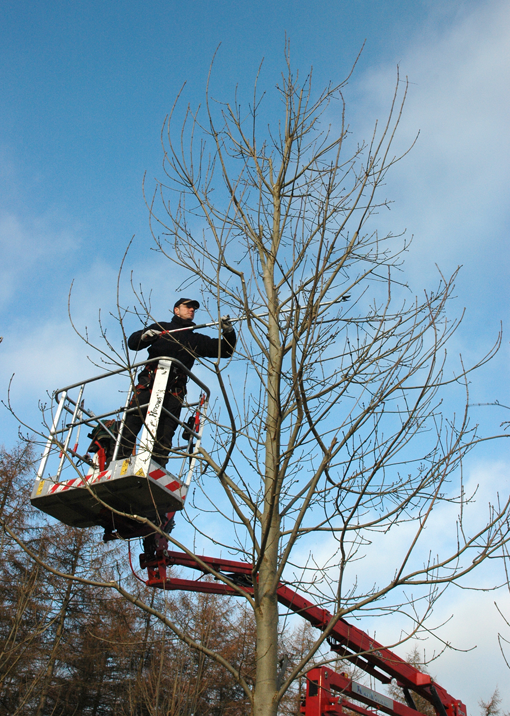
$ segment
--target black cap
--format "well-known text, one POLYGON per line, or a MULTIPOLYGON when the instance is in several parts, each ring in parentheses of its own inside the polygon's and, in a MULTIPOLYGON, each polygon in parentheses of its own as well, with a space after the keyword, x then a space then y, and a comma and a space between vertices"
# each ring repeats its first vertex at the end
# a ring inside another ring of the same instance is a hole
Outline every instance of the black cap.
POLYGON ((182 304, 189 304, 196 310, 200 308, 200 306, 199 302, 193 299, 185 298, 180 298, 174 305, 174 309, 181 305, 182 304))

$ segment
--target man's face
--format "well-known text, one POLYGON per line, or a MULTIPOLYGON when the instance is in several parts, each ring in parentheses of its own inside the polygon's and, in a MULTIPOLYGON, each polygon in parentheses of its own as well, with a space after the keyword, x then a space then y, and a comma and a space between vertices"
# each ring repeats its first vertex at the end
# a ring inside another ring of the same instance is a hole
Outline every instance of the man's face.
POLYGON ((182 319, 187 320, 193 320, 195 313, 195 308, 190 304, 182 303, 173 310, 175 314, 182 319))

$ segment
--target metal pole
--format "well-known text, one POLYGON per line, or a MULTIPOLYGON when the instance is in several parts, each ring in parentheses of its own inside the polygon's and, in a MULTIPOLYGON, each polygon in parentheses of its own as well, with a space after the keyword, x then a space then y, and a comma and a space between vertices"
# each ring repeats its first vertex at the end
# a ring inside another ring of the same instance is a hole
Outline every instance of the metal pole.
MULTIPOLYGON (((81 410, 81 406, 82 398, 84 390, 84 384, 82 384, 80 390, 79 394, 73 414, 71 423, 69 426, 68 432, 61 452, 61 457, 59 465, 56 474, 56 478, 59 482, 61 472, 65 461, 67 452, 73 431, 75 426, 74 424, 77 417, 81 410)), ((78 427, 81 428, 81 425, 78 427)))
POLYGON ((67 395, 67 391, 64 390, 56 412, 52 427, 49 436, 41 461, 36 477, 36 480, 41 480, 43 476, 53 441, 53 437, 57 431, 57 428, 67 395))
POLYGON ((131 380, 129 391, 128 389, 127 397, 119 427, 115 444, 114 452, 112 458, 112 462, 116 460, 123 434, 125 421, 127 412, 133 391, 133 384, 131 380))
POLYGON ((139 443, 139 449, 137 455, 137 459, 142 464, 144 475, 147 474, 157 437, 158 427, 163 405, 166 390, 172 367, 172 359, 166 360, 162 359, 159 361, 152 388, 150 400, 147 410, 139 443))
MULTIPOLYGON (((193 325, 167 331, 162 331, 161 334, 164 335, 211 327, 219 325, 221 321, 213 321, 206 323, 193 325)), ((350 297, 348 295, 333 301, 321 303, 318 307, 326 307, 347 301, 350 297)), ((246 320, 246 315, 242 315, 238 317, 234 317, 230 319, 231 323, 246 320)), ((252 318, 263 318, 268 316, 269 312, 261 314, 255 314, 252 318)), ((286 309, 282 309, 281 313, 291 312, 292 308, 288 308, 286 309)), ((303 308, 301 305, 297 308, 303 308)))

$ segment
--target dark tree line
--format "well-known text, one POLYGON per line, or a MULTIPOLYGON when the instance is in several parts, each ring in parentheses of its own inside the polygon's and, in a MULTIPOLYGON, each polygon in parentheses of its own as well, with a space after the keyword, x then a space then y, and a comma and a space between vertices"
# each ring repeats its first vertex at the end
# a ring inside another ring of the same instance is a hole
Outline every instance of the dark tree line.
MULTIPOLYGON (((110 592, 90 585, 61 579, 41 568, 4 531, 1 536, 0 565, 0 715, 25 714, 67 716, 201 714, 233 716, 247 712, 245 696, 224 670, 174 639, 158 622, 110 592)), ((0 452, 0 515, 3 524, 11 525, 31 549, 62 572, 86 578, 113 570, 125 570, 124 558, 118 549, 103 546, 98 531, 72 529, 58 524, 40 525, 29 503, 32 482, 30 471, 32 455, 29 447, 23 445, 11 452, 0 452)), ((142 598, 160 609, 165 609, 200 642, 215 645, 231 662, 253 662, 252 623, 235 601, 206 595, 166 594, 148 590, 142 583, 137 582, 142 598)), ((126 574, 126 580, 135 582, 134 577, 126 574)))
MULTIPOLYGON (((223 667, 182 643, 156 619, 107 590, 76 581, 62 579, 37 565, 3 529, 0 535, 0 716, 31 714, 41 716, 242 716, 251 709, 242 688, 223 667)), ((12 529, 34 553, 61 572, 88 579, 123 573, 125 579, 147 604, 172 615, 172 619, 196 641, 212 648, 249 675, 255 676, 255 620, 238 600, 212 595, 152 591, 127 571, 125 545, 104 546, 99 531, 73 529, 57 523, 43 524, 30 505, 32 455, 30 446, 22 445, 10 452, 0 449, 0 521, 12 529)), ((291 636, 282 636, 282 648, 294 663, 308 647, 312 638, 308 624, 298 631, 286 630, 291 636)), ((282 713, 297 715, 304 685, 299 681, 282 706, 282 713)))

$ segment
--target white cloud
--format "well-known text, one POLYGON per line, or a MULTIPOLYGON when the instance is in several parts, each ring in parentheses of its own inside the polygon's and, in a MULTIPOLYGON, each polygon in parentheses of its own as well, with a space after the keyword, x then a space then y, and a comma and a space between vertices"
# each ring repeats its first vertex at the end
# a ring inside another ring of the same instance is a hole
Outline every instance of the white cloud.
POLYGON ((56 212, 49 211, 39 216, 24 216, 10 212, 1 212, 0 217, 0 249, 2 257, 0 268, 0 309, 5 307, 16 295, 23 295, 32 287, 32 282, 42 269, 47 270, 57 277, 63 273, 66 262, 80 244, 78 227, 56 212))
MULTIPOLYGON (((507 59, 510 40, 510 5, 498 1, 479 4, 474 11, 438 36, 430 33, 415 39, 400 63, 401 76, 408 76, 410 80, 409 94, 397 140, 399 149, 408 148, 419 130, 420 136, 414 150, 389 174, 387 195, 397 201, 391 214, 382 213, 379 218, 394 230, 406 227, 418 237, 410 258, 415 274, 431 273, 435 262, 451 268, 482 256, 497 243, 507 255, 507 243, 504 231, 509 219, 507 177, 510 158, 510 98, 506 89, 510 83, 510 66, 507 59)), ((361 82, 362 103, 360 117, 384 116, 395 85, 395 67, 382 67, 368 73, 361 82)))
MULTIPOLYGON (((480 699, 488 701, 497 687, 503 700, 502 709, 507 712, 510 701, 510 673, 500 652, 498 641, 498 633, 510 639, 510 631, 495 605, 495 601, 508 619, 510 612, 510 597, 508 593, 465 592, 458 590, 453 590, 436 611, 435 618, 438 623, 448 619, 448 624, 440 631, 440 635, 451 643, 453 649, 448 649, 434 662, 430 665, 430 672, 437 677, 437 682, 449 691, 451 695, 465 703, 470 716, 479 712, 478 703, 480 699)), ((424 642, 418 642, 418 648, 425 651, 427 658, 441 651, 441 643, 431 638, 424 642)), ((408 653, 411 648, 407 648, 401 653, 408 653)))

